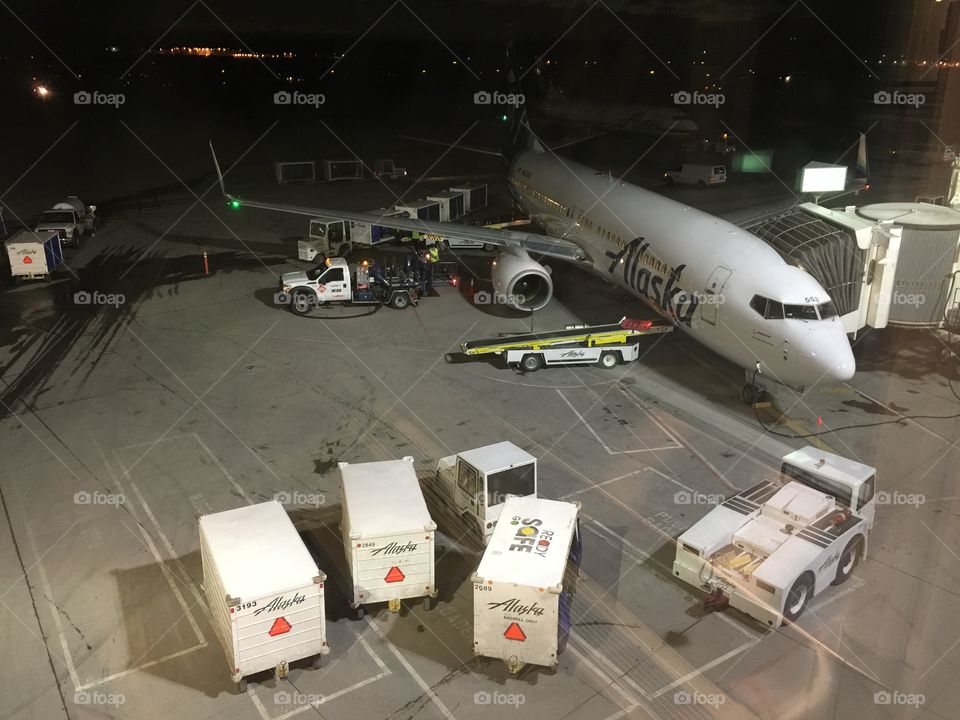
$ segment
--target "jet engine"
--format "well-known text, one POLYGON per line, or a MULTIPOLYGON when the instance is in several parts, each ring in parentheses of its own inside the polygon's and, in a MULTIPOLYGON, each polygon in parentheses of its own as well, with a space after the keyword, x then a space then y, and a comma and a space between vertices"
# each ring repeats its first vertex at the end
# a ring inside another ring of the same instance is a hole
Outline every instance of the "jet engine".
POLYGON ((533 260, 525 250, 514 248, 508 248, 501 251, 492 265, 491 275, 496 301, 521 310, 534 311, 542 308, 549 302, 553 294, 553 286, 549 269, 533 260))

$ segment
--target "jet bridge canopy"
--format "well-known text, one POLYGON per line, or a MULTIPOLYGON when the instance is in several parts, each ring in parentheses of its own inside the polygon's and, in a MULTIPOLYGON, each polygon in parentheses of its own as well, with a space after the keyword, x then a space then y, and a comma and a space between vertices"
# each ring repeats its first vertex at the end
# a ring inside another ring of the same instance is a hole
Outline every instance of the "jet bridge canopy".
POLYGON ((859 309, 865 261, 864 251, 859 247, 855 234, 851 229, 833 223, 799 205, 786 212, 745 225, 745 229, 761 238, 779 252, 786 261, 803 269, 816 279, 827 291, 841 317, 859 309))

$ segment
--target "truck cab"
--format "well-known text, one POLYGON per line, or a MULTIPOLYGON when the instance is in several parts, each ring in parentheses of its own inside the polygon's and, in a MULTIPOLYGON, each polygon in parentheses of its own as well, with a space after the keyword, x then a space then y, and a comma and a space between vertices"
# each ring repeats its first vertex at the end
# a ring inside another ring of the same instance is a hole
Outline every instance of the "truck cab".
POLYGON ((865 521, 868 531, 873 527, 875 516, 875 489, 876 469, 838 455, 808 446, 783 456, 781 468, 781 483, 796 481, 814 489, 833 496, 840 505, 847 508, 865 521))
POLYGON ((439 462, 436 475, 438 491, 459 517, 475 526, 486 545, 502 512, 505 501, 511 497, 537 497, 537 459, 511 442, 500 442, 442 458, 439 462))
POLYGON ((43 212, 38 221, 35 231, 56 231, 59 235, 62 242, 78 247, 80 240, 86 232, 94 233, 95 229, 95 214, 96 206, 86 206, 75 196, 69 196, 66 200, 57 203, 50 209, 43 212))

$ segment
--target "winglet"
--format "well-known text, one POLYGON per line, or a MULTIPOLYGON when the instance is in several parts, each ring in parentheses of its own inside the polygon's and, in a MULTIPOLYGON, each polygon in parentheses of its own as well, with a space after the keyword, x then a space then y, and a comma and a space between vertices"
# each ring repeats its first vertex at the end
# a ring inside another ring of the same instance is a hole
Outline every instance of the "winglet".
POLYGON ((211 140, 209 144, 214 165, 217 175, 219 184, 223 195, 229 200, 231 197, 227 192, 225 188, 225 183, 213 145, 211 140))

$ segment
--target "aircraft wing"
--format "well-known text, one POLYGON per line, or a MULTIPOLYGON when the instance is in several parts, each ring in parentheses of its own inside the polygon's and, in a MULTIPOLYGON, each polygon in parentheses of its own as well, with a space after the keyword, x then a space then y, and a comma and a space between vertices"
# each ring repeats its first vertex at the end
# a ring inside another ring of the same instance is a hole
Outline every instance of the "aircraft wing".
POLYGON ((590 262, 584 250, 573 242, 535 233, 460 224, 449 222, 429 221, 371 213, 346 211, 245 199, 227 195, 231 208, 247 207, 317 217, 330 218, 352 222, 383 226, 403 231, 417 232, 442 239, 457 239, 507 248, 517 248, 543 256, 581 263, 590 262))
POLYGON ((521 249, 538 255, 586 264, 591 260, 581 247, 570 241, 535 233, 443 222, 380 215, 375 213, 354 212, 245 199, 227 193, 222 173, 211 142, 210 147, 221 190, 232 209, 247 207, 317 217, 332 218, 352 222, 383 226, 403 231, 416 232, 444 239, 457 239, 507 248, 521 249))

